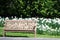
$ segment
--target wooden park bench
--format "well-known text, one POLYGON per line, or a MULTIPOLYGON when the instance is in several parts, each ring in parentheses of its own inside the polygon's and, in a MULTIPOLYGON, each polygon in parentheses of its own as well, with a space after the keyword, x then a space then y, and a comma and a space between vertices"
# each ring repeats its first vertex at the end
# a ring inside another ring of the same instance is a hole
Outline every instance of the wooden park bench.
POLYGON ((4 29, 3 37, 4 36, 6 36, 6 32, 33 32, 34 33, 34 37, 36 37, 36 23, 38 23, 34 20, 5 20, 4 29))

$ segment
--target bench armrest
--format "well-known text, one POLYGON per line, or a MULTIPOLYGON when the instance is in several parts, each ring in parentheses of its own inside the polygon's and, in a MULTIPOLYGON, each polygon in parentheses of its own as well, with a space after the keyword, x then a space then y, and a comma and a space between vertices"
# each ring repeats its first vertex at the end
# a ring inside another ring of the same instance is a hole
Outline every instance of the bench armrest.
POLYGON ((36 26, 35 25, 33 29, 35 30, 36 26))

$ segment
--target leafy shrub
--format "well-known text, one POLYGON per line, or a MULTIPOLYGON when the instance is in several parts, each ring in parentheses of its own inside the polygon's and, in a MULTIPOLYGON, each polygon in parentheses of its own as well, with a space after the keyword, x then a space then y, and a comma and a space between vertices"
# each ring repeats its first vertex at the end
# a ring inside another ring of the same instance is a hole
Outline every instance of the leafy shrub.
POLYGON ((42 33, 42 34, 49 34, 49 35, 60 35, 60 19, 59 18, 54 18, 55 19, 39 18, 39 21, 37 26, 38 29, 37 29, 38 33, 40 33, 40 34, 42 33), (40 33, 40 32, 42 32, 40 33), (42 30, 42 31, 41 31, 42 30))
POLYGON ((1 7, 0 15, 5 17, 9 16, 8 17, 14 16, 21 17, 22 14, 22 17, 37 17, 35 16, 42 17, 50 18, 59 17, 60 19, 60 1, 58 0, 0 0, 0 9, 1 7))
POLYGON ((43 34, 43 30, 39 30, 37 27, 37 33, 39 34, 43 34))

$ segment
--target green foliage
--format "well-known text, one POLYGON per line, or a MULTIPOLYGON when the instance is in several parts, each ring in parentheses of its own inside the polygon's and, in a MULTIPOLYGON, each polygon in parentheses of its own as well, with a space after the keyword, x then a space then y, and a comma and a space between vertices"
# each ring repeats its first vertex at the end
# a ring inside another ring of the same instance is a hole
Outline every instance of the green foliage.
POLYGON ((39 30, 37 27, 37 34, 43 34, 43 30, 39 30))
POLYGON ((47 18, 49 19, 45 18, 40 18, 38 23, 37 26, 37 32, 38 34, 42 34, 55 35, 60 35, 60 20, 59 22, 60 19, 58 18, 51 19, 47 18))
POLYGON ((24 17, 37 17, 35 16, 42 17, 48 17, 46 18, 50 17, 48 18, 56 17, 60 17, 60 2, 59 4, 60 1, 58 0, 0 0, 0 16, 14 16, 21 17, 21 15, 24 17))

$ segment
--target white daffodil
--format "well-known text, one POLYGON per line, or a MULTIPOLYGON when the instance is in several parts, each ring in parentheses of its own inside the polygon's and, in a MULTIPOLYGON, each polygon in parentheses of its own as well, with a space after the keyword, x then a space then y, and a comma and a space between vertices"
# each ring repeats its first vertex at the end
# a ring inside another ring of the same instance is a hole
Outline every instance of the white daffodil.
POLYGON ((20 20, 22 20, 22 18, 17 19, 20 20))
POLYGON ((32 20, 32 18, 27 18, 27 20, 32 20))
POLYGON ((10 17, 13 19, 13 16, 10 17))
POLYGON ((13 20, 17 20, 17 19, 16 15, 15 18, 11 19, 13 20))
POLYGON ((6 16, 5 20, 9 20, 8 16, 7 18, 6 16))
POLYGON ((40 20, 43 20, 43 18, 40 18, 40 20))
POLYGON ((1 15, 0 18, 1 20, 1 15))
POLYGON ((45 19, 41 21, 43 22, 41 23, 44 23, 45 19))

